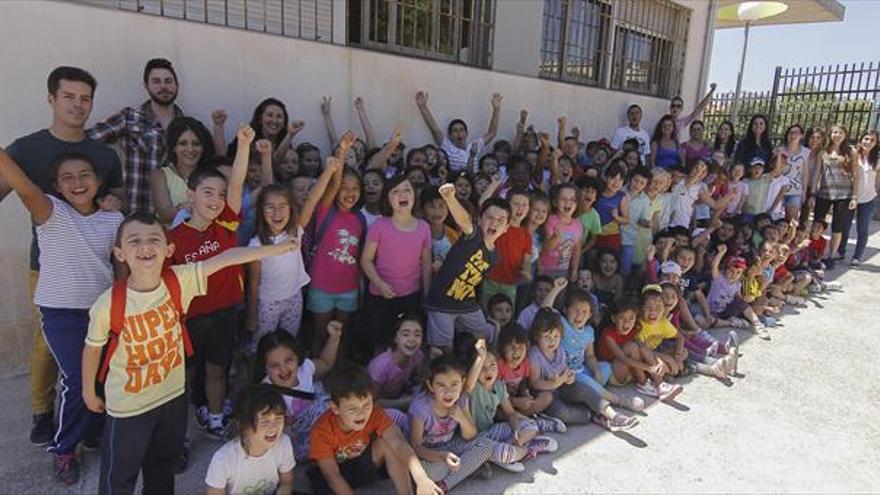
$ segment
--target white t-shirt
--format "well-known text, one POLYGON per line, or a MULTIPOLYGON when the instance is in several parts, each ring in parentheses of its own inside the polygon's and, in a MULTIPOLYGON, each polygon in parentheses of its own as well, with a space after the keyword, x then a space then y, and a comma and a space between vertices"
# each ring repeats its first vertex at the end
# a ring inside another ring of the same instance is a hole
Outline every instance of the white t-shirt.
POLYGON ((253 457, 248 455, 237 438, 228 442, 215 452, 208 468, 205 481, 208 486, 219 489, 225 489, 227 494, 270 495, 276 492, 279 481, 279 473, 286 473, 293 470, 295 463, 291 441, 286 434, 282 433, 279 439, 263 456, 253 457))
POLYGON ((364 207, 360 210, 366 222, 366 226, 369 227, 379 218, 383 215, 375 215, 371 213, 364 207))
POLYGON ((650 147, 651 137, 646 131, 640 128, 636 130, 633 129, 628 126, 622 126, 615 130, 612 138, 611 145, 615 150, 619 150, 626 140, 633 138, 639 141, 639 150, 643 162, 645 162, 650 151, 650 147))
MULTIPOLYGON (((310 393, 316 393, 314 381, 314 376, 316 369, 314 362, 310 359, 306 358, 297 368, 297 386, 293 390, 310 393)), ((288 415, 292 416, 301 411, 304 407, 303 400, 286 394, 281 394, 285 403, 288 415)), ((264 378, 263 383, 270 384, 272 383, 268 376, 264 378)))
POLYGON ((51 195, 47 195, 54 207, 48 221, 35 227, 40 253, 40 273, 34 297, 35 305, 56 308, 89 309, 103 292, 111 286, 113 279, 111 260, 111 249, 114 244, 118 227, 123 220, 121 212, 99 210, 89 215, 82 215, 68 203, 51 195))
POLYGON ((467 142, 465 149, 459 148, 450 141, 448 137, 444 137, 441 147, 446 153, 448 157, 449 169, 456 172, 463 170, 466 167, 469 156, 469 151, 473 144, 477 142, 478 151, 475 160, 478 160, 484 149, 485 144, 481 136, 475 140, 471 140, 467 142))
POLYGON ((801 195, 803 190, 804 168, 811 151, 805 147, 801 147, 799 153, 793 154, 788 154, 787 161, 786 170, 783 175, 790 181, 791 189, 785 194, 789 196, 801 195))
POLYGON ((782 188, 790 183, 789 179, 783 175, 773 179, 771 178, 768 190, 764 209, 770 213, 772 220, 778 220, 785 217, 784 208, 784 201, 780 201, 776 208, 772 211, 769 211, 782 188))
POLYGON ((859 167, 860 179, 859 192, 857 199, 857 203, 862 204, 872 201, 877 197, 876 182, 877 170, 871 167, 866 160, 860 158, 859 167))
POLYGON ((688 187, 685 180, 681 180, 673 189, 671 193, 671 199, 672 213, 670 221, 670 226, 680 226, 689 227, 693 215, 694 203, 699 199, 701 191, 707 190, 706 185, 700 181, 688 187))
MULTIPOLYGON (((265 302, 272 302, 290 299, 303 287, 309 283, 311 279, 305 269, 301 249, 297 249, 277 256, 266 257, 261 260, 261 271, 259 289, 259 300, 265 302)), ((289 233, 283 233, 271 239, 275 245, 288 241, 289 233)), ((249 246, 257 247, 262 245, 259 237, 255 236, 249 241, 249 246)), ((299 226, 297 235, 300 240, 303 236, 303 229, 299 226)))

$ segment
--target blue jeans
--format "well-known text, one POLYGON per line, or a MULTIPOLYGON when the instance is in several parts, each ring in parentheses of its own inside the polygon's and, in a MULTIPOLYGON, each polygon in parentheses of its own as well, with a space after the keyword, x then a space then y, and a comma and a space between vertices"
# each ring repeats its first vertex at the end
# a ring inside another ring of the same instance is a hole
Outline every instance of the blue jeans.
POLYGON ((634 245, 621 245, 620 255, 619 262, 619 271, 622 275, 627 276, 631 273, 632 269, 634 253, 634 245))
POLYGON ((85 309, 65 309, 40 307, 43 332, 48 346, 61 371, 60 406, 57 430, 49 449, 54 454, 72 454, 80 440, 87 436, 97 437, 102 425, 103 417, 88 410, 82 398, 82 355, 89 322, 89 311, 85 309))
POLYGON ((869 229, 876 205, 876 198, 868 202, 857 204, 856 219, 857 241, 853 258, 861 260, 863 255, 870 232, 869 229))
POLYGON ((586 367, 577 373, 575 378, 577 382, 582 384, 590 388, 600 394, 604 391, 604 385, 607 384, 612 372, 612 367, 610 363, 603 361, 598 361, 598 365, 600 376, 595 377, 590 369, 586 367))

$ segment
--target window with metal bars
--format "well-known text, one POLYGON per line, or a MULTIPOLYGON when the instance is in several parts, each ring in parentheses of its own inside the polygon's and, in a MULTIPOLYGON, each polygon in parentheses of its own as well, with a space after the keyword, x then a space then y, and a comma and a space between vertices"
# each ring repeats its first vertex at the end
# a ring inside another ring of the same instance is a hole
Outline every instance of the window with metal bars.
POLYGON ((355 0, 349 3, 349 43, 379 50, 453 62, 487 68, 491 67, 491 61, 495 8, 495 0, 355 0))
POLYGON ((545 0, 539 73, 542 77, 666 97, 676 96, 680 90, 690 10, 667 0, 545 0))

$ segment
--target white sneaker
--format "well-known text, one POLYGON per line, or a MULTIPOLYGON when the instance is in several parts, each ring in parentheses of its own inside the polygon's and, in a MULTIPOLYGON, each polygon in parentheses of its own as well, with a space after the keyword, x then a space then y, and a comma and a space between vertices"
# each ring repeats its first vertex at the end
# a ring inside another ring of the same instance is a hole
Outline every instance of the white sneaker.
POLYGON ((842 291, 843 287, 841 283, 834 281, 828 281, 826 282, 822 282, 823 289, 827 291, 842 291))
POLYGON ((659 397, 661 401, 667 401, 672 399, 678 395, 683 391, 683 387, 678 384, 672 384, 665 382, 661 382, 657 387, 658 398, 659 397))
POLYGON ((503 463, 491 461, 495 465, 507 471, 515 473, 522 473, 525 469, 524 465, 520 462, 507 463, 503 463))
POLYGON ((636 384, 635 388, 637 392, 650 397, 659 397, 656 387, 652 383, 651 379, 647 379, 644 384, 636 384))

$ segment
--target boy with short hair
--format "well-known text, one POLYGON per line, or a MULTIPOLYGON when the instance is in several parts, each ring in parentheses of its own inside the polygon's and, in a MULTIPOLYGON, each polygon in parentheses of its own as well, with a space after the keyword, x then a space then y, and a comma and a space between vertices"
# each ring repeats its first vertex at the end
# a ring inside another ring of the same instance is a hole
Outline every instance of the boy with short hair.
POLYGON ((427 475, 412 448, 382 407, 374 404, 373 385, 366 371, 359 367, 340 369, 333 372, 324 379, 325 387, 331 398, 330 408, 317 421, 310 434, 310 457, 318 465, 309 472, 314 493, 354 494, 354 489, 380 479, 380 470, 384 467, 398 494, 413 493, 411 479, 415 482, 418 492, 440 494, 441 490, 427 475))
POLYGON ((457 322, 469 332, 486 337, 487 341, 493 342, 498 327, 485 319, 477 298, 477 289, 486 274, 497 259, 496 242, 508 229, 511 212, 510 204, 506 200, 494 197, 486 200, 481 207, 479 229, 475 228, 468 212, 455 197, 455 187, 451 184, 444 184, 439 191, 463 235, 451 249, 445 261, 433 280, 425 301, 428 318, 428 345, 439 350, 450 350, 457 322))
POLYGON ((174 465, 183 447, 186 425, 184 354, 189 348, 189 340, 182 321, 193 298, 207 294, 211 275, 227 267, 250 262, 264 257, 281 255, 298 247, 297 241, 254 248, 233 248, 204 261, 163 268, 163 263, 173 255, 175 247, 169 240, 163 226, 151 214, 139 213, 127 217, 119 227, 114 255, 118 262, 127 264, 130 274, 125 281, 118 281, 100 296, 90 310, 90 320, 83 357, 83 399, 89 410, 99 413, 106 411, 108 416, 104 429, 99 493, 133 493, 139 472, 143 471, 144 493, 174 493, 174 465), (102 380, 106 376, 103 399, 98 396, 95 383, 100 367, 102 380), (108 342, 107 354, 102 365, 102 351, 108 342))
POLYGON ((530 328, 537 312, 542 308, 544 303, 554 286, 553 279, 545 275, 538 275, 533 282, 531 288, 531 304, 522 310, 517 318, 517 322, 522 328, 526 329, 530 328))
MULTIPOLYGON (((239 319, 238 307, 244 300, 243 282, 244 276, 241 266, 231 266, 220 271, 208 280, 210 297, 195 297, 189 312, 187 324, 192 337, 194 370, 187 373, 191 381, 193 403, 196 407, 196 424, 214 437, 222 440, 224 433, 223 403, 226 393, 226 369, 232 361, 239 319)), ((188 198, 191 204, 190 218, 170 231, 169 236, 175 246, 171 258, 171 264, 189 263, 207 260, 238 245, 237 232, 241 223, 242 193, 247 172, 251 144, 255 135, 254 130, 244 125, 237 131, 237 149, 229 181, 217 170, 197 169, 188 178, 188 198)))

